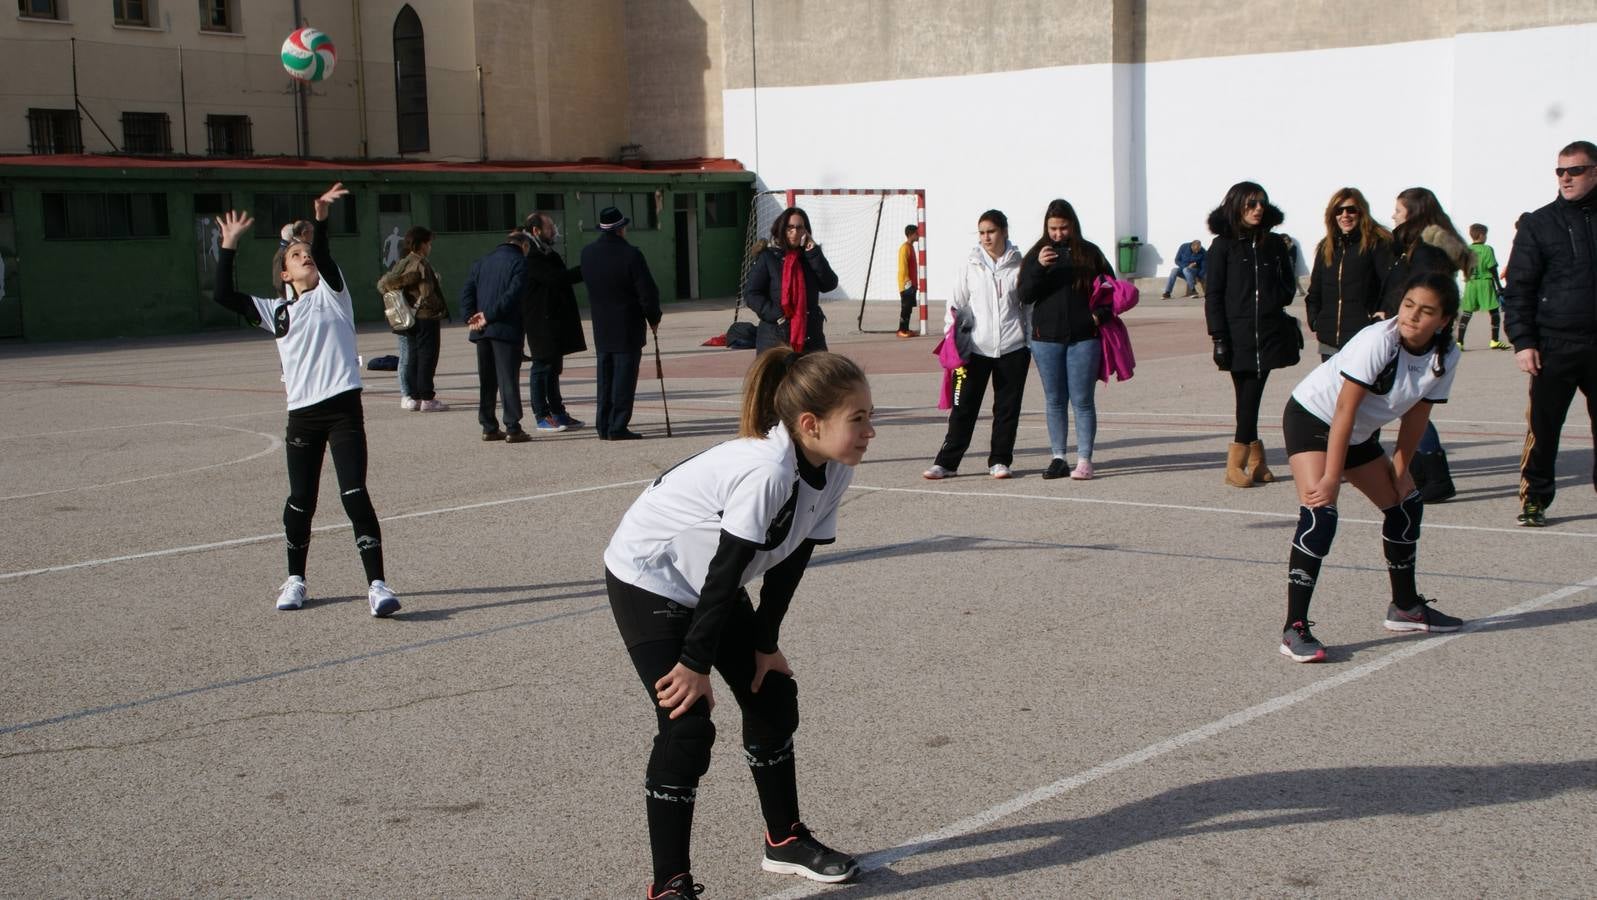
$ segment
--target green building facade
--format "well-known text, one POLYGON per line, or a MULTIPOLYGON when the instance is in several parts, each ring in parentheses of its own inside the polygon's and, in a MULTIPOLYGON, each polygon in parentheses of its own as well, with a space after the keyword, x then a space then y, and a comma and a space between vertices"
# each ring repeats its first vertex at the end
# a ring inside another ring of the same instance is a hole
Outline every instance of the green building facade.
POLYGON ((549 213, 561 224, 559 248, 569 265, 577 265, 581 249, 597 237, 598 210, 617 205, 632 219, 627 238, 644 252, 664 300, 736 296, 754 176, 728 160, 713 160, 696 167, 403 163, 356 166, 295 160, 153 161, 107 157, 18 157, 0 160, 0 338, 49 341, 180 334, 208 329, 243 327, 240 318, 213 303, 211 295, 219 237, 213 218, 227 209, 246 209, 257 219, 252 235, 242 242, 236 273, 240 289, 260 296, 274 293, 269 271, 280 227, 292 219, 311 218, 312 200, 336 181, 352 191, 330 217, 332 252, 351 286, 359 320, 383 318, 375 281, 399 252, 399 239, 410 225, 424 225, 436 232, 432 257, 456 315, 460 286, 472 262, 487 252, 534 210, 549 213))

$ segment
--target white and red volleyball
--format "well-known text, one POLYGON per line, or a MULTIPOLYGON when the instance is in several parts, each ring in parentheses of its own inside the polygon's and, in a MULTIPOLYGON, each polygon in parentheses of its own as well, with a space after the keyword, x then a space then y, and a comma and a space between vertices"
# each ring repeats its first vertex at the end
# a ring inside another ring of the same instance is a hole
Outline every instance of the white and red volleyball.
POLYGON ((319 82, 331 75, 336 62, 336 50, 330 38, 317 29, 306 27, 293 31, 284 42, 281 49, 281 63, 290 76, 298 80, 310 82, 319 82))

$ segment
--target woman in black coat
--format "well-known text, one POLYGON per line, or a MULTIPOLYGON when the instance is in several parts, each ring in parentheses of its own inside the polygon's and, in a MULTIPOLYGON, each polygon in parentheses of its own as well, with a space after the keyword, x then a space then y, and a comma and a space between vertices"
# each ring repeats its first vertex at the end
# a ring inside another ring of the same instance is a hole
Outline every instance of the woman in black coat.
POLYGON ((1302 334, 1296 319, 1284 311, 1297 291, 1291 252, 1282 236, 1271 231, 1285 219, 1281 211, 1269 203, 1265 190, 1253 181, 1233 184, 1222 203, 1209 215, 1209 228, 1216 236, 1208 251, 1205 304, 1207 330, 1213 341, 1214 360, 1218 368, 1231 374, 1235 395, 1235 433, 1228 450, 1225 481, 1234 487, 1246 487, 1275 480, 1265 463, 1263 446, 1257 431, 1259 408, 1269 371, 1298 364, 1302 334))
POLYGON ((745 290, 745 303, 759 320, 756 336, 756 354, 778 345, 788 345, 800 352, 823 351, 827 349, 823 326, 825 319, 819 304, 819 295, 837 288, 838 279, 812 235, 807 214, 800 207, 787 208, 772 222, 769 245, 759 252, 750 269, 745 290))
POLYGON ((1356 333, 1372 321, 1381 308, 1382 280, 1391 260, 1391 233, 1372 218, 1367 200, 1357 188, 1343 187, 1332 196, 1325 212, 1326 236, 1317 244, 1305 303, 1310 328, 1317 335, 1322 362, 1330 357, 1356 333))
POLYGON ((581 266, 568 267, 553 245, 559 236, 553 218, 541 213, 533 213, 525 220, 524 231, 532 237, 532 248, 526 259, 527 285, 523 301, 523 316, 529 354, 532 360, 529 372, 530 401, 538 431, 556 432, 579 427, 584 423, 568 415, 558 381, 563 371, 563 356, 587 350, 573 285, 582 281, 581 266))

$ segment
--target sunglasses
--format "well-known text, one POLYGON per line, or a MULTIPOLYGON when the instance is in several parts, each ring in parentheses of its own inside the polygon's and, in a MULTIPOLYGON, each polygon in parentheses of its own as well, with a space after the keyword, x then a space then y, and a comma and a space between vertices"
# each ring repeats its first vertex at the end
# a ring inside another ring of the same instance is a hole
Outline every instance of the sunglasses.
POLYGON ((1263 205, 1263 201, 1256 198, 1245 200, 1244 207, 1247 209, 1252 209, 1260 207, 1263 205))
POLYGON ((1582 176, 1597 166, 1592 164, 1581 165, 1555 168, 1555 175, 1561 178, 1567 175, 1574 177, 1582 176))
POLYGON ((1336 216, 1349 215, 1358 215, 1360 212, 1357 206, 1350 205, 1338 206, 1335 210, 1336 216))

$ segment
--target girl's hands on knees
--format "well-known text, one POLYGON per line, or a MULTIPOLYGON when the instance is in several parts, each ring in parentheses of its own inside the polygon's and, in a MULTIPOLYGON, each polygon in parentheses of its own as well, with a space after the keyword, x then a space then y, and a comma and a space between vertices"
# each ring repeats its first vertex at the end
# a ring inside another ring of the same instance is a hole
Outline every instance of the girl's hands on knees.
POLYGON ((1416 485, 1411 471, 1405 470, 1400 474, 1394 473, 1394 486, 1397 498, 1399 502, 1416 490, 1416 485))
POLYGON ((1307 494, 1308 506, 1315 507, 1336 505, 1340 484, 1340 478, 1327 475, 1321 478, 1319 482, 1309 487, 1307 494))
POLYGON ((239 211, 229 211, 214 219, 220 230, 220 247, 228 249, 237 249, 238 239, 253 226, 254 220, 248 213, 239 211))
POLYGON ((675 719, 683 715, 701 698, 708 698, 711 710, 715 704, 709 675, 696 672, 679 662, 654 685, 659 706, 673 710, 668 718, 675 719))
POLYGON ((755 670, 750 690, 756 693, 760 690, 767 673, 773 671, 783 674, 791 678, 793 673, 785 658, 784 654, 778 649, 775 653, 767 654, 755 651, 755 670))

